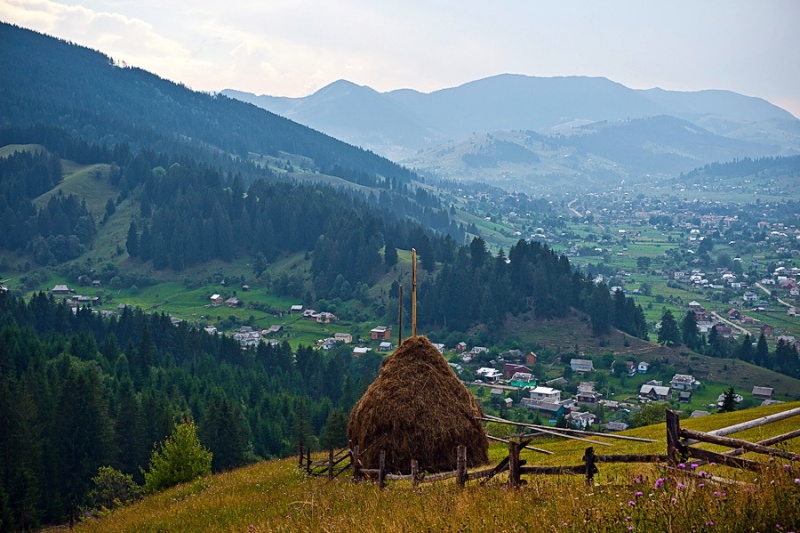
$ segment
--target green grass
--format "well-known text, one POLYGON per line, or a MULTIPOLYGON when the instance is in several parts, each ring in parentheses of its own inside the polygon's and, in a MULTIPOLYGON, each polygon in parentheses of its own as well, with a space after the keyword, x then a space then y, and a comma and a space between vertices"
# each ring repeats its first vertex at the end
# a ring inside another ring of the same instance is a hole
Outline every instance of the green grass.
MULTIPOLYGON (((297 470, 295 458, 260 463, 182 485, 151 496, 98 520, 90 519, 76 527, 77 532, 229 532, 328 531, 332 532, 491 531, 544 531, 599 532, 634 531, 774 531, 779 522, 783 531, 796 530, 800 523, 798 470, 784 471, 779 459, 774 467, 759 475, 715 466, 705 468, 717 476, 738 479, 748 484, 725 484, 690 476, 688 469, 669 471, 656 465, 599 463, 593 486, 585 486, 582 476, 524 476, 527 484, 516 490, 508 487, 505 473, 483 486, 473 481, 461 489, 451 480, 412 488, 408 482, 390 482, 384 491, 372 483, 354 484, 344 476, 329 482, 323 478, 308 478, 297 470)), ((522 457, 530 465, 578 465, 588 443, 571 440, 543 439, 535 445, 556 452, 551 456, 524 450, 522 457)), ((655 439, 654 444, 596 438, 613 446, 594 446, 597 454, 665 453, 664 423, 632 430, 624 434, 655 439)), ((680 421, 682 427, 708 431, 798 406, 789 404, 680 421)), ((752 442, 796 428, 796 420, 790 419, 732 435, 752 442)), ((507 454, 505 445, 491 445, 489 458, 494 464, 507 454)), ((780 447, 799 452, 800 443, 796 438, 780 447)), ((744 457, 758 460, 752 453, 744 457)), ((719 451, 718 446, 702 445, 719 451)))

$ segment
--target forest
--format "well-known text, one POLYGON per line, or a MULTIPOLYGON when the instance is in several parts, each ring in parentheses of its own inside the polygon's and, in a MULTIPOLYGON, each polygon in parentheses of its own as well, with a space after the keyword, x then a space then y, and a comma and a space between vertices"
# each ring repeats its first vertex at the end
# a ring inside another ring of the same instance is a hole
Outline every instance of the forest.
POLYGON ((4 528, 12 530, 63 521, 71 503, 85 505, 91 480, 101 466, 111 466, 141 481, 153 447, 171 433, 175 424, 184 419, 196 420, 201 441, 214 455, 213 469, 218 472, 259 459, 291 455, 299 439, 314 443, 334 409, 348 412, 377 373, 381 358, 373 353, 353 361, 350 348, 324 353, 306 346, 293 352, 287 343, 274 347, 262 343, 257 349, 243 350, 233 339, 180 324, 174 327, 166 315, 127 310, 118 318, 104 319, 84 308, 75 313, 64 303, 40 292, 27 302, 5 292, 0 293, 0 418, 0 517, 4 528))

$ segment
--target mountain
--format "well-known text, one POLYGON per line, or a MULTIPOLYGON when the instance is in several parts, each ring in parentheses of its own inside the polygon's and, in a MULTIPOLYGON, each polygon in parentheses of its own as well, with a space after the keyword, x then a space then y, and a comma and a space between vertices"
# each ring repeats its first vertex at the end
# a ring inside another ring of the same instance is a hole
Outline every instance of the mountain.
POLYGON ((226 159, 231 160, 270 157, 281 161, 300 155, 309 171, 334 174, 348 181, 355 181, 354 174, 367 175, 374 182, 377 176, 405 181, 412 179, 409 171, 375 154, 362 150, 276 115, 221 95, 196 92, 142 70, 118 65, 104 54, 8 24, 0 23, 0 72, 13 74, 0 77, 0 126, 25 126, 42 123, 77 132, 88 141, 114 144, 125 143, 134 148, 149 145, 192 149, 206 160, 226 159))
MULTIPOLYGON (((422 171, 457 175, 464 169, 433 156, 475 136, 517 131, 532 131, 548 137, 547 145, 557 144, 567 137, 603 130, 588 143, 595 151, 574 155, 582 160, 580 167, 592 168, 591 160, 607 160, 613 170, 607 179, 628 179, 639 174, 664 175, 688 170, 724 158, 800 154, 800 121, 784 110, 764 100, 727 91, 712 90, 692 92, 667 91, 662 89, 634 90, 604 78, 578 77, 545 78, 504 74, 429 93, 405 89, 383 93, 340 80, 305 98, 282 98, 248 95, 228 90, 222 93, 243 99, 353 143, 358 144, 422 171), (610 141, 619 136, 634 135, 653 157, 645 159, 643 151, 626 155, 610 141), (686 132, 703 137, 699 144, 687 143, 686 132), (668 125, 666 129, 658 129, 655 124, 668 125)), ((563 172, 546 165, 531 162, 525 166, 524 174, 551 175, 556 171, 571 179, 580 178, 575 172, 563 172)), ((567 142, 562 149, 567 150, 586 143, 567 142)), ((530 147, 542 162, 549 157, 530 147)), ((496 182, 501 177, 490 173, 485 179, 496 182)))

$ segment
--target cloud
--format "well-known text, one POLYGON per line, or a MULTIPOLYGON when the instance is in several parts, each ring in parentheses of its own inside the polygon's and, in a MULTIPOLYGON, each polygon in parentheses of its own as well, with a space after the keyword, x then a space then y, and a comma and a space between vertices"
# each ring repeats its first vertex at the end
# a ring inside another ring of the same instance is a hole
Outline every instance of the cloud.
POLYGON ((112 56, 115 60, 156 72, 163 71, 171 62, 191 60, 189 51, 177 41, 160 35, 149 22, 120 14, 93 10, 83 6, 67 5, 49 0, 5 0, 0 6, 0 16, 5 20, 11 20, 20 25, 95 49, 112 56))

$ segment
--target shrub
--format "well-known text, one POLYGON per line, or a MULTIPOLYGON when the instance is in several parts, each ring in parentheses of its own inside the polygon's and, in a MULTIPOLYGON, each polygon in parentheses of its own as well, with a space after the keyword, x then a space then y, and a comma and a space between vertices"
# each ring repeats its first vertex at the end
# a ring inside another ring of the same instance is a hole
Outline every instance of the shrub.
POLYGON ((176 427, 172 434, 154 450, 150 460, 149 470, 144 473, 145 481, 145 492, 152 493, 211 473, 212 453, 201 445, 197 436, 196 425, 191 421, 184 421, 176 427))
POLYGON ((133 480, 132 476, 123 473, 111 467, 105 466, 99 468, 97 475, 91 479, 94 487, 89 494, 95 508, 100 509, 110 509, 124 505, 138 499, 142 493, 142 488, 133 480))

